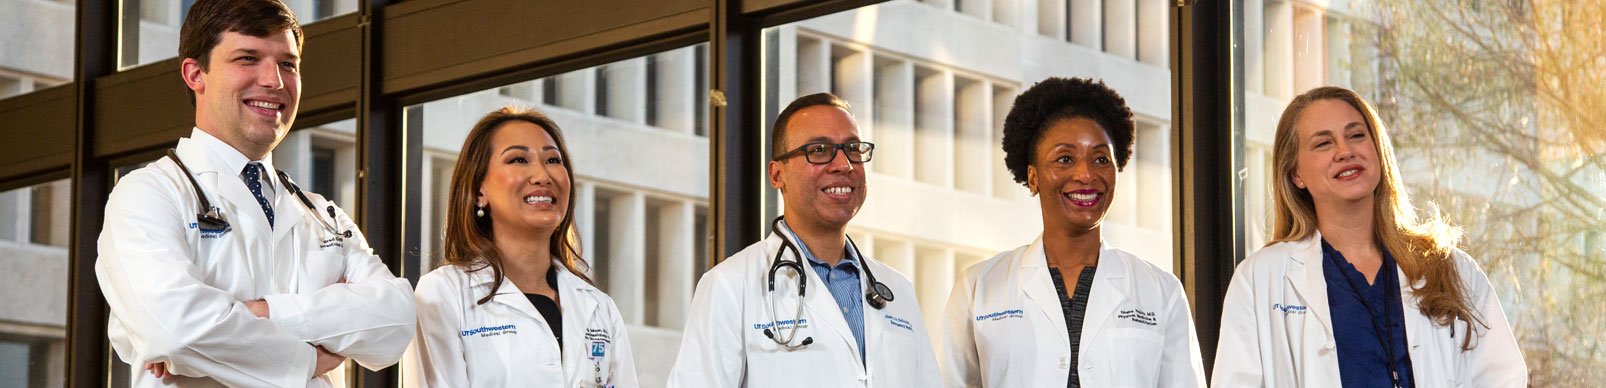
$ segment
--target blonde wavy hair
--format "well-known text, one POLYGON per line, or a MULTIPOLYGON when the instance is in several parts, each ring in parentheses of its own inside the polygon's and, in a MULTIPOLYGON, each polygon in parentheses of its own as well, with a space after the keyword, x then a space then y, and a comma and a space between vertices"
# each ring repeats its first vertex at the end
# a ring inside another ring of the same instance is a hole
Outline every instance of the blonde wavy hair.
MULTIPOLYGON (((1473 323, 1484 324, 1472 307, 1465 287, 1458 274, 1453 253, 1462 230, 1444 220, 1435 209, 1430 217, 1419 218, 1401 179, 1388 132, 1373 107, 1355 92, 1341 87, 1327 86, 1313 89, 1293 99, 1281 115, 1276 129, 1273 154, 1273 198, 1276 204, 1271 241, 1266 245, 1303 240, 1317 233, 1317 213, 1310 193, 1294 185, 1292 177, 1297 166, 1299 142, 1295 125, 1306 108, 1316 101, 1333 100, 1345 102, 1362 114, 1377 153, 1382 176, 1374 192, 1374 231, 1376 240, 1393 256, 1411 284, 1421 283, 1414 293, 1421 298, 1417 307, 1438 325, 1447 326, 1458 320, 1466 322, 1470 330, 1473 323)), ((1462 346, 1465 350, 1473 348, 1468 335, 1462 346)))

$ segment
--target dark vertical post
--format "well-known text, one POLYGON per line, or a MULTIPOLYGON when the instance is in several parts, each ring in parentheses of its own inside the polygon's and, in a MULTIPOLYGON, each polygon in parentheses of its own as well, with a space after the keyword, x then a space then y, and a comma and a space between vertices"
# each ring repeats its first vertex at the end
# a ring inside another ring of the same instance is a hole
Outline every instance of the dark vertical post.
POLYGON ((78 0, 76 12, 74 77, 76 129, 71 170, 71 188, 72 218, 69 247, 69 287, 67 329, 67 386, 78 388, 105 387, 107 348, 106 331, 107 307, 95 277, 94 264, 97 254, 97 239, 103 224, 104 210, 112 179, 106 160, 96 157, 94 148, 95 122, 95 87, 97 78, 113 73, 116 68, 117 20, 115 1, 78 0))
POLYGON ((1236 260, 1242 257, 1242 238, 1241 203, 1234 198, 1236 179, 1233 173, 1233 136, 1234 132, 1233 91, 1232 2, 1212 1, 1180 1, 1172 14, 1173 36, 1173 114, 1175 122, 1175 197, 1177 205, 1175 245, 1180 259, 1180 274, 1193 306, 1198 335, 1207 375, 1213 366, 1223 302, 1236 260))
POLYGON ((759 195, 763 176, 761 111, 760 58, 761 32, 752 20, 741 15, 739 0, 716 0, 710 39, 711 43, 710 58, 712 88, 710 109, 712 117, 710 134, 714 175, 711 180, 710 197, 712 224, 715 230, 714 243, 715 261, 733 254, 761 238, 760 202, 759 195))
MULTIPOLYGON (((398 126, 401 122, 394 100, 383 94, 382 22, 384 9, 392 0, 360 0, 361 58, 360 83, 356 105, 357 167, 357 221, 374 251, 394 273, 400 275, 403 254, 417 254, 417 249, 406 249, 405 242, 417 243, 416 232, 409 241, 403 227, 405 202, 409 197, 406 193, 407 160, 418 155, 405 152, 408 139, 398 126)), ((397 387, 399 380, 398 368, 392 367, 377 372, 362 369, 358 376, 358 386, 368 388, 397 387)))
POLYGON ((428 270, 422 261, 421 242, 422 236, 421 232, 426 226, 421 224, 421 214, 430 210, 423 208, 421 198, 422 190, 432 189, 421 186, 422 176, 425 172, 422 167, 424 156, 422 135, 424 120, 424 111, 421 104, 399 108, 402 112, 400 130, 404 133, 406 150, 405 167, 404 207, 398 211, 402 214, 403 251, 400 261, 402 276, 415 286, 422 275, 428 270))

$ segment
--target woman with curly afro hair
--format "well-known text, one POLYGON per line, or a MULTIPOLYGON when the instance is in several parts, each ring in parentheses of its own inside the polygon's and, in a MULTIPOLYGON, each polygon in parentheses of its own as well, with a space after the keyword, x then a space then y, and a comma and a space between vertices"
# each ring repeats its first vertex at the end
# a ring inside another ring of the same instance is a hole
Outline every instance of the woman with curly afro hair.
POLYGON ((1204 387, 1204 375, 1191 312, 1179 280, 1164 269, 1102 242, 1100 226, 1115 196, 1117 174, 1130 159, 1135 133, 1133 115, 1121 96, 1101 82, 1078 78, 1051 78, 1035 84, 1016 99, 1004 125, 1005 164, 1015 179, 1039 198, 1044 231, 1033 243, 997 255, 967 269, 954 287, 946 309, 942 365, 948 387, 1204 387))

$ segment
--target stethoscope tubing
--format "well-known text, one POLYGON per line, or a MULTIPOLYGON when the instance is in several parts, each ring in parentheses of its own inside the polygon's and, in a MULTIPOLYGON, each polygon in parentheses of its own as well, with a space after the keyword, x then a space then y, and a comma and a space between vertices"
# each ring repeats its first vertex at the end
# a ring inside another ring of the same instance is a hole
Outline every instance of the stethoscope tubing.
MULTIPOLYGON (((200 208, 197 214, 198 223, 205 223, 213 225, 217 229, 227 228, 229 224, 209 201, 204 191, 195 179, 193 174, 178 156, 175 149, 170 148, 167 152, 167 156, 178 166, 188 179, 199 201, 200 208)), ((288 191, 298 197, 299 201, 309 212, 313 213, 313 218, 329 233, 346 238, 351 238, 353 234, 350 230, 341 231, 332 224, 320 217, 311 201, 299 187, 289 177, 284 171, 275 169, 280 179, 288 191)), ((330 219, 335 219, 336 214, 332 204, 327 209, 330 219)))
MULTIPOLYGON (((797 330, 802 323, 803 307, 807 282, 803 269, 801 252, 779 227, 785 216, 778 216, 772 222, 771 231, 782 240, 782 244, 772 259, 772 263, 767 275, 767 290, 770 294, 768 311, 771 321, 770 328, 765 328, 765 333, 771 340, 784 347, 795 350, 806 346, 812 342, 812 337, 807 337, 799 344, 793 345, 797 330), (797 311, 788 335, 783 338, 770 332, 772 328, 778 330, 779 322, 774 311, 775 303, 775 277, 781 268, 790 268, 801 278, 798 284, 798 298, 797 311), (783 259, 789 249, 793 255, 792 261, 783 259)), ((847 244, 861 263, 860 267, 864 271, 869 286, 865 296, 866 300, 873 308, 883 309, 887 302, 893 301, 895 297, 889 288, 875 278, 867 263, 862 262, 864 257, 850 237, 846 237, 847 244)))

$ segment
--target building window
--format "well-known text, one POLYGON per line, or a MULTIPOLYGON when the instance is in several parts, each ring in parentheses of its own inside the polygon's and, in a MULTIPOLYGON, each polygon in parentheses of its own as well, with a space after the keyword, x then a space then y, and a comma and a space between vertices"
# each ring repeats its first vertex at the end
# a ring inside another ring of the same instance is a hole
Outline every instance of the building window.
POLYGON ((32 187, 31 199, 31 215, 32 221, 30 239, 33 244, 61 247, 66 247, 69 239, 70 213, 70 184, 66 181, 59 181, 32 187))
POLYGON ((335 183, 336 151, 332 148, 313 146, 311 150, 311 177, 308 191, 332 195, 338 191, 335 183))

